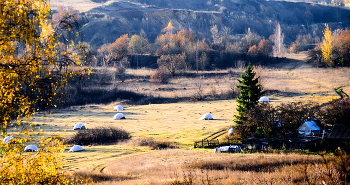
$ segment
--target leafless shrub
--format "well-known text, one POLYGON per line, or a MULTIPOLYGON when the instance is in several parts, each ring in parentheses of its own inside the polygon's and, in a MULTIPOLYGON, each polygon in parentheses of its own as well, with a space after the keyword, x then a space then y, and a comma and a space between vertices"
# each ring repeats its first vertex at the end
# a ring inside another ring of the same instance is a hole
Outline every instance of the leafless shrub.
POLYGON ((239 95, 239 91, 236 86, 237 85, 236 82, 232 82, 229 86, 229 88, 226 93, 226 97, 229 98, 235 98, 239 95))
POLYGON ((159 67, 161 68, 154 70, 156 71, 153 71, 150 77, 151 78, 151 82, 155 83, 168 84, 171 78, 171 76, 167 71, 165 68, 166 67, 159 67))
POLYGON ((157 150, 171 148, 177 148, 175 142, 165 141, 158 141, 151 138, 138 138, 140 139, 135 139, 131 141, 131 144, 135 146, 149 146, 151 150, 157 150))
POLYGON ((229 70, 228 68, 228 73, 230 77, 233 77, 235 73, 233 69, 231 67, 229 70))
POLYGON ((204 100, 204 96, 203 91, 202 83, 196 83, 196 87, 197 87, 195 94, 192 96, 191 101, 200 101, 204 100))
POLYGON ((210 91, 211 95, 213 98, 217 97, 217 89, 215 84, 212 84, 211 86, 211 90, 210 91))
POLYGON ((122 60, 114 64, 115 70, 116 68, 115 74, 115 78, 120 80, 120 81, 124 82, 127 76, 126 72, 126 68, 130 65, 130 62, 128 61, 126 57, 125 56, 122 60))
POLYGON ((93 144, 109 144, 131 138, 130 133, 129 133, 123 129, 110 127, 104 127, 106 128, 91 129, 79 130, 75 135, 68 139, 67 139, 65 143, 68 144, 88 145, 93 144))
POLYGON ((235 68, 239 70, 240 71, 244 71, 246 67, 245 66, 245 62, 241 60, 238 60, 235 64, 235 68))
POLYGON ((267 81, 267 79, 264 74, 265 68, 263 66, 259 65, 255 66, 254 67, 254 72, 256 73, 256 77, 259 77, 259 82, 263 87, 264 85, 267 81))

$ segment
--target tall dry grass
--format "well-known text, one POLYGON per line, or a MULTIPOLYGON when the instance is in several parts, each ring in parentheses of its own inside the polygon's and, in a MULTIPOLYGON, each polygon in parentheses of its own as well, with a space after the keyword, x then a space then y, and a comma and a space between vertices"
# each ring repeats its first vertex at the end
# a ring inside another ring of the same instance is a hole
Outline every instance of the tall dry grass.
POLYGON ((336 169, 337 163, 334 157, 330 156, 318 156, 295 154, 220 154, 211 154, 206 151, 174 150, 167 150, 149 154, 139 155, 116 161, 116 162, 107 166, 102 172, 112 175, 118 175, 127 174, 138 178, 117 182, 111 182, 106 184, 255 184, 330 184, 344 184, 340 171, 336 169))

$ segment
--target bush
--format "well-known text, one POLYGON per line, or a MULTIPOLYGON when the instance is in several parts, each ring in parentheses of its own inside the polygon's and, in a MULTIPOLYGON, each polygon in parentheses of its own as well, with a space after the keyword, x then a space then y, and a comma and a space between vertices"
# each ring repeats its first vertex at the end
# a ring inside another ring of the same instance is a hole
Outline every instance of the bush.
POLYGON ((28 139, 12 139, 8 144, 0 143, 0 169, 1 173, 0 178, 0 184, 69 184, 69 183, 64 173, 64 171, 60 170, 63 166, 63 161, 60 155, 64 148, 63 144, 59 140, 50 138, 51 139, 44 140, 42 139, 39 146, 39 150, 36 152, 29 152, 25 154, 23 152, 24 144, 28 139))
POLYGON ((171 79, 171 75, 166 71, 165 67, 160 67, 160 68, 153 71, 150 77, 151 78, 151 82, 156 83, 160 83, 165 84, 169 83, 170 79, 171 79))
POLYGON ((159 149, 176 148, 176 144, 175 142, 163 141, 156 141, 151 138, 144 138, 140 139, 134 140, 132 142, 133 145, 138 146, 149 146, 151 150, 159 149))
POLYGON ((122 129, 118 128, 108 127, 103 127, 105 128, 92 129, 80 130, 72 137, 68 139, 67 138, 66 144, 88 145, 95 144, 109 144, 118 142, 126 139, 130 139, 130 133, 122 129))
POLYGON ((320 111, 318 116, 323 123, 333 125, 338 123, 339 124, 350 124, 350 99, 348 98, 343 98, 345 99, 334 100, 329 102, 328 105, 324 106, 320 111))

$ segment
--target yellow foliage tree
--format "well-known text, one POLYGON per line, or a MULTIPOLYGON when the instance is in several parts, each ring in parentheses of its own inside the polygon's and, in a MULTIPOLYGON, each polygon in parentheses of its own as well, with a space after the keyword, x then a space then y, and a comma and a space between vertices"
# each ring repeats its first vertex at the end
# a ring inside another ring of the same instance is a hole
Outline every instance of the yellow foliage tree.
POLYGON ((173 34, 175 27, 172 25, 171 21, 170 21, 167 26, 168 27, 166 27, 162 30, 170 34, 173 34))
POLYGON ((326 22, 325 27, 325 28, 323 32, 324 36, 323 42, 321 46, 322 54, 324 62, 328 65, 332 65, 331 57, 332 49, 332 34, 330 29, 329 28, 328 24, 326 22))
MULTIPOLYGON (((40 108, 44 109, 53 106, 53 99, 56 94, 58 89, 62 87, 73 74, 71 67, 83 65, 84 56, 84 49, 82 45, 71 40, 76 31, 75 27, 77 24, 76 12, 68 11, 63 17, 54 24, 49 19, 51 12, 48 0, 7 0, 5 1, 0 1, 0 128, 4 137, 6 133, 6 129, 10 123, 16 123, 18 127, 22 126, 20 120, 24 115, 27 118, 40 108)), ((62 151, 63 147, 61 142, 53 139, 45 140, 41 140, 39 151, 32 154, 23 154, 23 148, 31 131, 27 129, 24 129, 8 143, 0 142, 0 184, 66 184, 68 182, 61 172, 57 171, 62 167, 59 158, 56 154, 62 151)))

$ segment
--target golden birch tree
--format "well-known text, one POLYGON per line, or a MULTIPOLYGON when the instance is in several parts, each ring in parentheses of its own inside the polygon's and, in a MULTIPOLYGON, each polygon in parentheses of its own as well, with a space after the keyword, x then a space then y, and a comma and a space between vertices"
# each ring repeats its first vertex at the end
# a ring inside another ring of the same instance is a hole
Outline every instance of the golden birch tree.
POLYGON ((321 49, 324 62, 328 65, 332 65, 331 57, 332 49, 332 34, 330 29, 329 28, 328 24, 326 22, 325 27, 325 28, 323 32, 324 37, 323 42, 321 46, 321 49))
MULTIPOLYGON (((68 11, 58 20, 54 24, 49 18, 51 17, 49 1, 45 0, 2 0, 0 3, 0 127, 3 136, 6 136, 6 130, 11 122, 13 129, 19 128, 23 128, 21 124, 20 119, 24 117, 28 118, 39 109, 44 109, 53 106, 53 99, 56 94, 58 89, 62 87, 73 74, 72 66, 73 67, 82 65, 84 57, 84 50, 81 44, 70 40, 76 35, 77 17, 76 12, 68 11)), ((32 133, 32 129, 27 127, 21 130, 17 136, 9 136, 8 140, 0 143, 0 184, 67 184, 68 182, 62 171, 59 171, 62 166, 60 158, 57 154, 61 152, 63 148, 62 142, 55 139, 42 140, 36 142, 40 149, 32 154, 23 154, 23 147, 30 139, 27 137, 32 133)))

